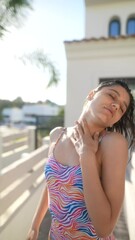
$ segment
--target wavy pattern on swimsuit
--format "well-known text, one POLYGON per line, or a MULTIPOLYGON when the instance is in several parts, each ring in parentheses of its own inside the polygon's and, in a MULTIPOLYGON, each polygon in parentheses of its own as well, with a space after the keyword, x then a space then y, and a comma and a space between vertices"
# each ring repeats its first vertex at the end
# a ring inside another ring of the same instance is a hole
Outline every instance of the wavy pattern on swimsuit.
POLYGON ((95 230, 87 211, 84 199, 83 191, 82 176, 81 169, 79 165, 75 166, 66 166, 60 163, 53 157, 49 157, 48 161, 45 166, 45 174, 48 186, 50 199, 49 209, 52 217, 52 221, 51 225, 50 234, 52 240, 74 240, 72 239, 81 240, 88 240, 92 239, 101 240, 112 240, 116 239, 112 236, 105 238, 98 238, 96 234, 95 230))

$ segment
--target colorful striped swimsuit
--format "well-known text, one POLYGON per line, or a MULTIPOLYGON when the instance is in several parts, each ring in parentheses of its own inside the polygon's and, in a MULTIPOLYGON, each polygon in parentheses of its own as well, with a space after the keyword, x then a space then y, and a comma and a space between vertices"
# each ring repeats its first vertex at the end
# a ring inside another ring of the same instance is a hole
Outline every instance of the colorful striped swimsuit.
POLYGON ((45 166, 45 175, 48 187, 49 192, 50 202, 49 207, 52 218, 50 233, 51 240, 70 240, 74 239, 79 240, 88 240, 92 239, 101 240, 101 239, 108 240, 116 240, 112 235, 106 238, 98 238, 95 231, 94 227, 89 217, 86 207, 84 199, 83 190, 82 176, 81 169, 79 165, 73 166, 67 166, 60 163, 56 160, 54 156, 50 156, 45 166))

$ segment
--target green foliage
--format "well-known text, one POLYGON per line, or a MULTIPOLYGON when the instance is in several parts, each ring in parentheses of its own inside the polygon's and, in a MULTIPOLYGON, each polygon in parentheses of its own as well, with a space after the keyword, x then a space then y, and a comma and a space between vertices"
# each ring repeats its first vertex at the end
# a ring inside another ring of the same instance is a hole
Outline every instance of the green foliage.
MULTIPOLYGON (((7 32, 8 31, 8 27, 14 25, 18 24, 18 17, 20 21, 20 14, 22 14, 23 10, 25 9, 32 9, 32 0, 0 0, 0 38, 2 38, 6 31, 7 32)), ((37 50, 33 52, 33 53, 25 55, 21 58, 25 64, 27 59, 28 60, 32 63, 35 63, 37 67, 42 67, 43 70, 49 70, 49 74, 50 78, 47 87, 50 87, 54 85, 57 85, 60 79, 59 78, 59 73, 55 66, 50 59, 46 55, 42 50, 37 50)))
POLYGON ((23 13, 24 9, 31 9, 32 11, 32 3, 31 5, 32 0, 0 0, 0 38, 4 36, 3 35, 9 30, 7 30, 9 26, 14 25, 16 25, 16 22, 18 22, 18 17, 19 19, 22 13, 23 13))
MULTIPOLYGON (((0 37, 1 39, 8 30, 8 27, 14 25, 14 26, 18 23, 23 12, 23 11, 28 9, 32 10, 32 0, 0 0, 0 37)), ((42 50, 37 50, 33 52, 33 53, 25 55, 21 58, 25 64, 27 59, 29 61, 32 63, 36 64, 37 67, 42 67, 43 70, 49 70, 49 74, 50 78, 47 87, 51 87, 53 85, 57 85, 60 79, 59 77, 59 73, 54 64, 46 55, 42 50)), ((2 121, 2 110, 5 108, 19 107, 20 109, 24 104, 24 103, 21 98, 18 98, 13 101, 5 100, 0 100, 0 121, 2 121)))
POLYGON ((63 112, 64 114, 64 108, 63 111, 62 115, 52 116, 48 122, 43 126, 40 127, 40 124, 37 128, 37 145, 38 147, 41 146, 42 142, 42 138, 45 138, 43 137, 48 136, 51 130, 56 127, 61 126, 61 127, 64 126, 64 117, 63 112))
POLYGON ((2 110, 5 108, 9 108, 16 107, 21 108, 24 104, 23 100, 19 97, 17 98, 13 101, 5 100, 0 100, 0 121, 2 121, 2 110))
POLYGON ((26 0, 8 0, 6 5, 7 9, 13 10, 13 13, 16 14, 17 14, 18 9, 26 7, 31 8, 31 6, 30 1, 26 0))
POLYGON ((63 117, 64 120, 64 118, 65 111, 63 110, 65 110, 63 105, 60 109, 58 116, 61 117, 63 117))
POLYGON ((39 119, 36 132, 37 136, 37 147, 41 146, 42 142, 42 138, 49 135, 50 131, 54 128, 60 126, 64 126, 64 106, 62 106, 61 105, 60 110, 57 116, 50 116, 46 122, 46 119, 43 120, 41 124, 40 120, 40 116, 39 119))

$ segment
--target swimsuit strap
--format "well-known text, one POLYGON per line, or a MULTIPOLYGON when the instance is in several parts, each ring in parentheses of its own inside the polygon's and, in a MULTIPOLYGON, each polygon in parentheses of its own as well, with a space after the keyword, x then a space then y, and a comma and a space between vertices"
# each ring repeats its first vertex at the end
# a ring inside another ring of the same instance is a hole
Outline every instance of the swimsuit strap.
POLYGON ((105 136, 110 132, 105 130, 101 133, 103 134, 99 137, 99 142, 101 142, 104 137, 105 136))
POLYGON ((52 151, 52 152, 54 156, 54 151, 57 144, 65 132, 66 131, 66 127, 64 127, 58 137, 55 143, 54 144, 52 151))

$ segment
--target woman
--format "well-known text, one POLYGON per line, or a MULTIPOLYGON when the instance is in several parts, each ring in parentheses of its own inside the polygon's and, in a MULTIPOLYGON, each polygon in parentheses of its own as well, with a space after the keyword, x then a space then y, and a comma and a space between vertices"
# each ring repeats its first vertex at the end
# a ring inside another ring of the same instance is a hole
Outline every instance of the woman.
POLYGON ((51 131, 50 136, 50 144, 48 161, 45 167, 45 174, 47 185, 44 190, 41 201, 32 223, 27 239, 32 240, 36 240, 37 238, 40 224, 48 208, 48 201, 52 219, 49 239, 54 240, 67 240, 76 239, 83 240, 87 239, 106 240, 114 240, 115 238, 112 233, 118 218, 122 206, 124 194, 125 175, 128 158, 128 147, 133 146, 134 138, 134 124, 133 120, 134 102, 133 97, 126 83, 117 80, 102 83, 94 90, 90 92, 79 119, 73 127, 66 128, 58 127, 51 131))

